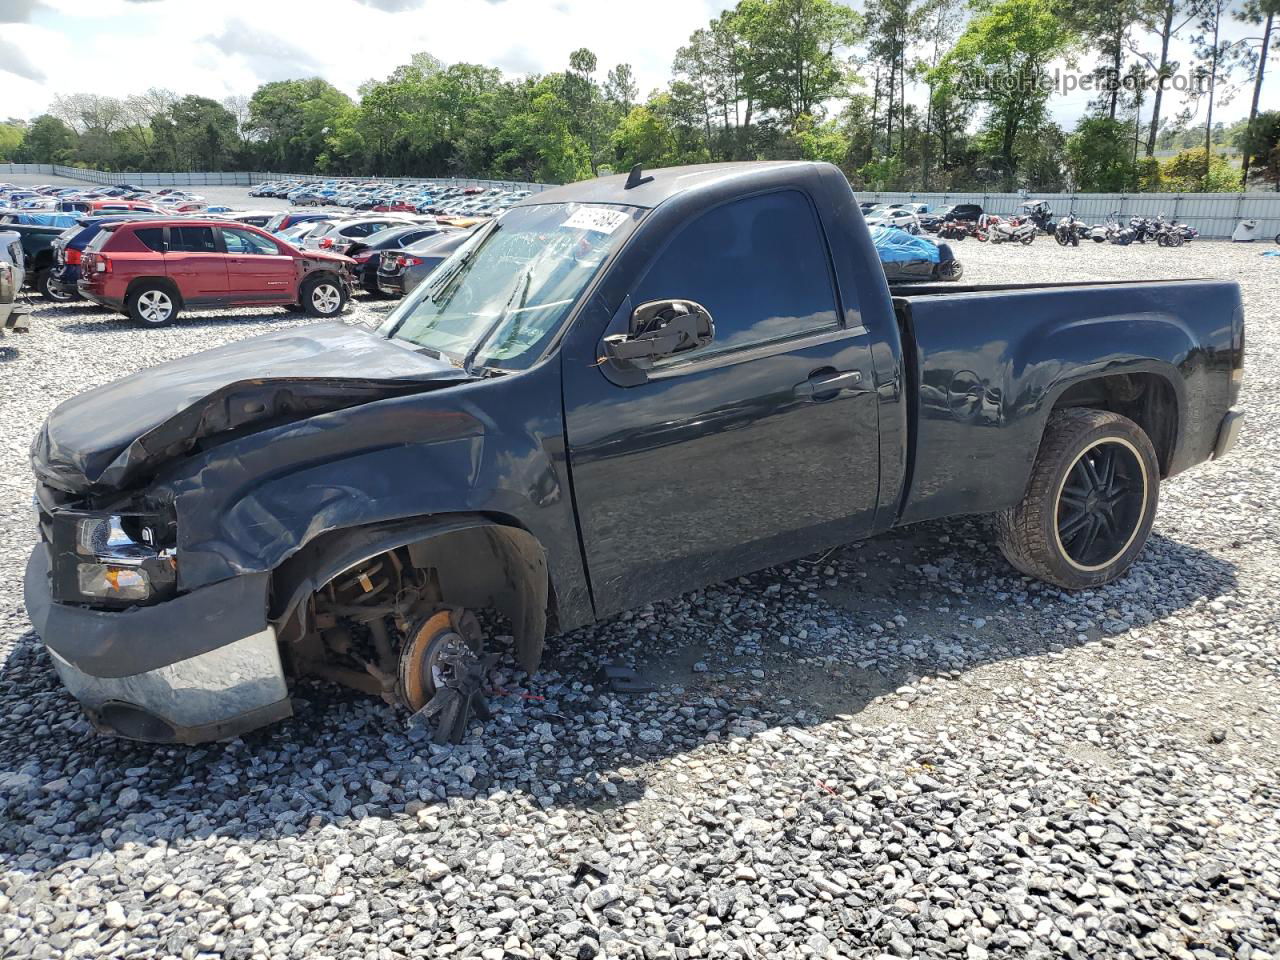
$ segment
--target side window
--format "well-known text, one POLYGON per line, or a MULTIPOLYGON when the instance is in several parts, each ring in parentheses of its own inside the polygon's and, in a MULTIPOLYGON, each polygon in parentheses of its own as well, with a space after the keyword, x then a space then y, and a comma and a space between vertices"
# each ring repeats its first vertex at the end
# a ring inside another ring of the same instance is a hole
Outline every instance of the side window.
POLYGON ((241 255, 275 255, 280 252, 272 243, 254 233, 247 231, 223 227, 222 232, 227 253, 241 255))
POLYGON ((214 237, 214 233, 212 227, 183 226, 185 227, 170 227, 170 252, 189 252, 214 253, 218 252, 214 237))
POLYGON ((825 242, 808 198, 797 190, 786 190, 731 202, 709 211, 682 229, 650 268, 632 293, 633 305, 661 299, 689 299, 706 306, 715 323, 715 341, 698 356, 755 346, 838 327, 838 316, 825 242))
POLYGON ((163 228, 159 227, 151 227, 147 228, 135 228, 134 233, 135 237, 145 246, 152 251, 159 252, 163 252, 163 228))

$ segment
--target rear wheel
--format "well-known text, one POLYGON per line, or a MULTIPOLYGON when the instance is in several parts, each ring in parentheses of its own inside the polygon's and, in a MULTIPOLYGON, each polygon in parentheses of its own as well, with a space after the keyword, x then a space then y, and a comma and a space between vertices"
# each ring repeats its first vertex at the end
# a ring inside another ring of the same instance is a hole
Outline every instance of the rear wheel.
POLYGON ((1121 576, 1147 543, 1158 501, 1159 469, 1155 451, 1147 435, 1136 423, 1118 414, 1092 409, 1070 409, 1053 414, 1048 424, 1026 494, 1018 505, 997 515, 1000 545, 1008 561, 1021 572, 1068 589, 1083 589, 1104 584, 1121 576))
POLYGON ((1021 242, 1025 245, 1031 245, 1035 238, 1035 233, 1031 232, 1026 234, 1021 238, 1021 242))
POLYGON ((321 276, 305 281, 300 290, 300 299, 303 309, 312 316, 323 317, 333 317, 341 313, 346 301, 347 296, 345 287, 337 280, 327 276, 321 276))
POLYGON ((80 299, 78 294, 65 292, 61 286, 53 284, 53 269, 44 269, 38 274, 36 280, 36 289, 40 296, 44 299, 59 303, 72 301, 80 299))
POLYGON ((146 327, 159 327, 167 325, 177 318, 180 308, 176 297, 169 288, 161 284, 144 284, 136 288, 129 295, 126 301, 126 308, 129 316, 134 322, 146 327))
POLYGON ((957 260, 951 260, 939 264, 937 270, 938 278, 945 281, 956 281, 962 278, 964 272, 962 264, 957 260))

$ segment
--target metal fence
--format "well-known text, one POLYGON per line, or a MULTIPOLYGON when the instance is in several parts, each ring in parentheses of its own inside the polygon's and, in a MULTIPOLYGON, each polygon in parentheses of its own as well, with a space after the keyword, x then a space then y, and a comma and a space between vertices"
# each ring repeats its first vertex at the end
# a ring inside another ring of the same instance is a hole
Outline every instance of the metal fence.
MULTIPOLYGON (((942 193, 858 192, 859 201, 928 203, 931 207, 957 203, 979 203, 988 212, 1003 215, 1014 214, 1025 199, 1045 199, 1057 215, 1073 212, 1087 222, 1101 221, 1115 211, 1122 220, 1135 215, 1155 216, 1163 212, 1167 218, 1183 221, 1197 228, 1205 238, 1228 238, 1241 218, 1259 220, 1259 236, 1272 237, 1280 233, 1280 193, 1188 194, 1163 193, 1095 194, 942 193)), ((61 165, 0 163, 0 174, 53 175, 100 184, 130 183, 141 187, 162 186, 248 186, 269 180, 289 179, 319 181, 333 178, 317 175, 243 171, 235 172, 189 172, 115 173, 61 165)), ((364 178, 425 185, 543 191, 556 185, 470 178, 431 178, 377 177, 364 178)))
POLYGON ((858 192, 859 201, 924 203, 934 208, 950 204, 979 203, 986 212, 1006 216, 1017 213, 1021 203, 1028 200, 1045 200, 1057 216, 1072 212, 1086 222, 1101 222, 1114 212, 1122 221, 1136 215, 1154 217, 1162 213, 1169 219, 1185 222, 1199 230, 1202 236, 1210 238, 1228 238, 1241 219, 1259 220, 1259 236, 1270 238, 1280 234, 1280 193, 1201 194, 1197 193, 1061 194, 858 192))
POLYGON ((309 174, 293 174, 256 171, 206 172, 110 172, 93 169, 49 164, 24 164, 0 163, 0 174, 49 175, 104 185, 127 183, 141 187, 176 186, 249 186, 269 180, 285 179, 315 182, 333 179, 362 179, 421 185, 494 188, 506 190, 527 190, 539 192, 557 185, 471 178, 421 178, 388 176, 368 177, 337 177, 309 174))

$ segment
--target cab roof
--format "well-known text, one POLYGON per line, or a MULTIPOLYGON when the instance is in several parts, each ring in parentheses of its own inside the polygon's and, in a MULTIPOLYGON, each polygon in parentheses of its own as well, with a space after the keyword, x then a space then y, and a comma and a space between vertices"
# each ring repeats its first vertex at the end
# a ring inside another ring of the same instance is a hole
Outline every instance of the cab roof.
POLYGON ((789 167, 798 175, 813 173, 821 164, 805 161, 750 161, 691 165, 641 170, 642 182, 630 188, 625 187, 631 174, 623 174, 581 181, 530 195, 513 207, 565 202, 621 204, 644 208, 653 208, 676 195, 722 185, 734 181, 744 181, 744 187, 753 180, 789 167))

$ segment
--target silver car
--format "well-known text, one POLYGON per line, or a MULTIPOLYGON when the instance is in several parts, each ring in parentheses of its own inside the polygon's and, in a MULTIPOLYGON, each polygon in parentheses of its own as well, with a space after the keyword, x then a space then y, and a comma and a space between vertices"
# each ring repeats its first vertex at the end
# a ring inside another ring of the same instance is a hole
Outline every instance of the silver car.
POLYGON ((18 295, 22 288, 25 280, 24 261, 20 235, 12 231, 0 231, 0 335, 6 330, 26 330, 25 318, 27 311, 25 305, 18 303, 18 295))

